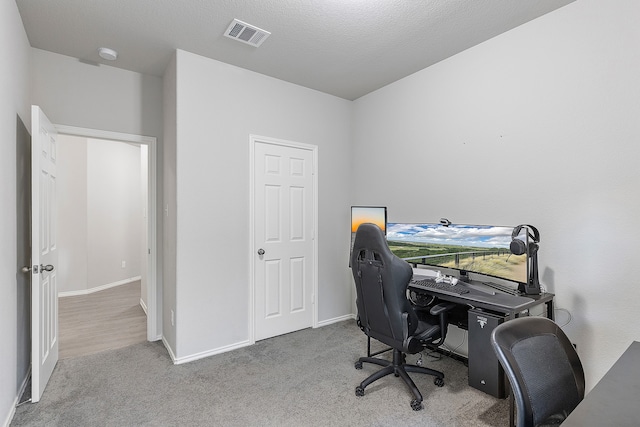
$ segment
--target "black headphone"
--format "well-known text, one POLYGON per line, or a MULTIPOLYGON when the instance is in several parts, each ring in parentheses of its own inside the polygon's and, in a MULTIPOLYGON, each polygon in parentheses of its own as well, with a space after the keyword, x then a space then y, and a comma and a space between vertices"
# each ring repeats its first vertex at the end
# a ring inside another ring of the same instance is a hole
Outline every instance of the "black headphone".
POLYGON ((536 227, 528 224, 522 224, 517 226, 513 229, 512 236, 512 240, 510 244, 510 250, 512 254, 516 255, 531 254, 537 251, 538 247, 537 243, 541 242, 539 232, 536 227), (529 243, 528 249, 525 242, 517 238, 521 231, 525 227, 529 229, 534 233, 527 231, 528 235, 533 241, 529 243))

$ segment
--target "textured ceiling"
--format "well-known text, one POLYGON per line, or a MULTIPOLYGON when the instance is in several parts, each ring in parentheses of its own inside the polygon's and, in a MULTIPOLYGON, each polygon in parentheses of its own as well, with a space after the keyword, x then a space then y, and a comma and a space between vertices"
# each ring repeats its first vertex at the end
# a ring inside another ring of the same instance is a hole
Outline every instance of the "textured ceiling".
POLYGON ((570 0, 16 0, 30 42, 33 47, 74 57, 88 62, 107 63, 96 54, 99 47, 108 47, 119 51, 119 59, 107 65, 161 77, 175 49, 181 49, 344 98, 352 100, 574 1, 570 0), (271 32, 271 36, 258 48, 223 37, 223 33, 234 18, 271 32))

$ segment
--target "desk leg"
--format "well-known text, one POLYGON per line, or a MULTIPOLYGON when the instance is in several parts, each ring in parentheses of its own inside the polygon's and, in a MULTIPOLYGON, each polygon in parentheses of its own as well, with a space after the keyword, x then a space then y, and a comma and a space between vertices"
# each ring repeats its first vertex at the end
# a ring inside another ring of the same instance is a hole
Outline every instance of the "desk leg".
POLYGON ((547 318, 548 318, 555 321, 554 316, 554 308, 553 299, 549 300, 546 305, 547 307, 547 318))

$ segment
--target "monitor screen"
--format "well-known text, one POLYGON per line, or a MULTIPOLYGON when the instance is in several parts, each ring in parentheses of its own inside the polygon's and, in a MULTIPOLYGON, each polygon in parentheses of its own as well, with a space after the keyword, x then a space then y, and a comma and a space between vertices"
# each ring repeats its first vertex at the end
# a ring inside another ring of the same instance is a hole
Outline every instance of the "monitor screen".
POLYGON ((351 206, 351 233, 355 233, 358 227, 363 223, 372 223, 377 225, 381 228, 383 232, 386 232, 386 222, 387 218, 386 211, 386 207, 364 206, 351 206))
MULTIPOLYGON (((474 273, 520 283, 528 283, 528 269, 527 255, 512 255, 509 248, 514 227, 452 224, 447 226, 440 224, 429 224, 387 223, 387 239, 389 247, 394 254, 412 264, 439 267, 474 273)), ((524 240, 526 245, 527 234, 524 228, 517 238, 524 240)))
POLYGON ((364 223, 372 223, 378 225, 386 234, 387 222, 387 211, 386 207, 376 206, 351 206, 351 237, 350 252, 349 267, 351 264, 351 253, 355 239, 355 234, 359 226, 364 223))

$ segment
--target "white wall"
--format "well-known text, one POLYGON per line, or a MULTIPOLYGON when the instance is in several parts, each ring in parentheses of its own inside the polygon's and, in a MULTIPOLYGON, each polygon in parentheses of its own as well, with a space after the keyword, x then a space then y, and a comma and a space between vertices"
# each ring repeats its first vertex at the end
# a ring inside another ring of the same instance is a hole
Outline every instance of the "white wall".
POLYGON ((163 264, 162 310, 166 315, 161 318, 164 344, 175 357, 176 339, 176 330, 171 321, 171 310, 175 310, 176 304, 176 266, 177 224, 175 212, 177 203, 176 194, 177 130, 177 68, 176 55, 174 55, 164 74, 163 81, 164 144, 163 173, 163 199, 161 215, 164 226, 163 235, 163 264))
MULTIPOLYGON (((532 223, 541 231, 540 256, 541 282, 556 295, 557 306, 569 310, 573 319, 564 329, 576 344, 586 370, 588 388, 592 387, 633 340, 640 340, 637 317, 640 288, 636 282, 640 268, 635 259, 640 232, 637 223, 640 213, 639 181, 640 131, 640 55, 640 28, 635 17, 640 16, 640 3, 633 0, 611 2, 580 0, 355 101, 354 177, 368 177, 367 182, 355 179, 353 203, 388 205, 391 222, 425 221, 434 222, 444 216, 457 223, 503 224, 532 223)), ((556 312, 560 324, 569 320, 565 312, 556 312)))
POLYGON ((60 293, 87 291, 88 267, 87 192, 87 138, 59 134, 58 141, 58 157, 57 180, 58 191, 57 195, 58 211, 58 289, 60 293))
POLYGON ((38 49, 32 48, 32 77, 31 81, 33 97, 54 124, 59 124, 139 135, 154 136, 160 138, 162 133, 162 78, 138 73, 104 65, 92 65, 74 58, 38 49))
POLYGON ((114 141, 59 135, 58 193, 59 277, 59 292, 68 295, 80 294, 136 279, 142 275, 141 244, 143 233, 143 199, 147 195, 141 192, 141 150, 140 146, 114 141), (121 266, 123 260, 126 266, 121 266))
POLYGON ((0 64, 0 145, 2 152, 0 159, 0 202, 3 207, 0 211, 0 336, 2 340, 0 347, 0 425, 7 425, 13 413, 18 393, 29 369, 30 359, 30 299, 29 276, 18 272, 19 268, 29 264, 29 213, 27 209, 30 194, 28 186, 29 178, 24 172, 30 163, 30 125, 29 86, 30 48, 15 1, 0 2, 0 48, 4 54, 0 64))
POLYGON ((131 144, 97 139, 89 139, 87 151, 87 202, 88 274, 87 287, 94 288, 141 276, 140 243, 142 236, 141 219, 142 215, 140 185, 140 146, 131 144))
POLYGON ((349 213, 348 209, 349 149, 351 126, 351 102, 182 51, 177 51, 177 152, 176 157, 177 191, 177 212, 169 211, 169 216, 177 215, 176 274, 176 342, 175 354, 179 359, 243 342, 249 339, 249 233, 249 134, 255 134, 319 146, 319 266, 318 301, 320 322, 351 314, 351 285, 348 278, 349 213))

